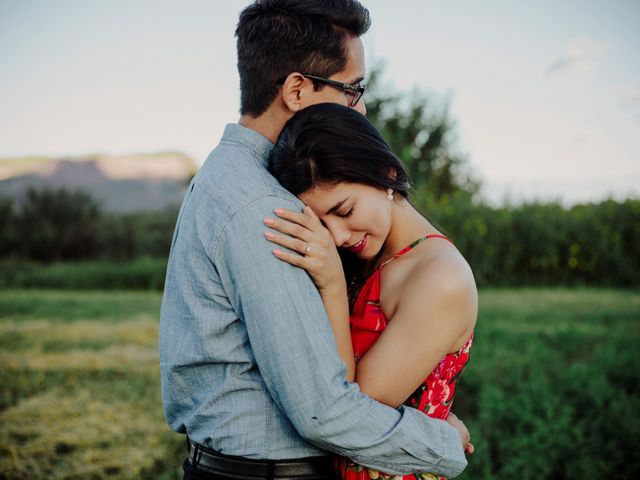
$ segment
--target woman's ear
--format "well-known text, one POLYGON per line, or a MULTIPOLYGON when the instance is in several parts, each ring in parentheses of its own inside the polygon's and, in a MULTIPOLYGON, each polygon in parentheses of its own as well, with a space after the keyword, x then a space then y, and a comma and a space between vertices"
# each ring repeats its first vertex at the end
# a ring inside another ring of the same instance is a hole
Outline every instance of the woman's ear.
POLYGON ((302 109, 302 100, 306 93, 306 87, 307 87, 304 76, 296 71, 287 76, 283 85, 281 92, 283 102, 292 113, 296 113, 302 109))
POLYGON ((395 168, 391 167, 388 172, 388 178, 395 180, 397 179, 397 171, 395 168))

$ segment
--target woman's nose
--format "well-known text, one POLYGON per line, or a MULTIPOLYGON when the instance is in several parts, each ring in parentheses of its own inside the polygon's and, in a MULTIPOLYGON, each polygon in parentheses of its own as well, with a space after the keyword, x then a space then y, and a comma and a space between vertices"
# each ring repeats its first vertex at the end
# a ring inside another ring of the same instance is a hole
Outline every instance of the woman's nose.
POLYGON ((347 243, 351 235, 349 230, 340 225, 336 222, 337 223, 327 224, 327 228, 328 228, 334 240, 336 247, 340 247, 347 243))

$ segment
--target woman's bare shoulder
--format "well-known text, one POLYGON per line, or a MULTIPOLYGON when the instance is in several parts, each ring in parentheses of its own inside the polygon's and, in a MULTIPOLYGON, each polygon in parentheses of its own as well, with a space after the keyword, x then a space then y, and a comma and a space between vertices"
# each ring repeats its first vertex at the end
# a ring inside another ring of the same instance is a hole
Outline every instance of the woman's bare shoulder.
POLYGON ((477 310, 477 289, 472 271, 468 263, 460 253, 453 245, 447 244, 424 252, 415 258, 411 269, 407 273, 404 279, 402 292, 399 298, 399 303, 410 303, 426 312, 433 312, 442 310, 451 313, 442 319, 455 317, 467 327, 475 325, 477 310))

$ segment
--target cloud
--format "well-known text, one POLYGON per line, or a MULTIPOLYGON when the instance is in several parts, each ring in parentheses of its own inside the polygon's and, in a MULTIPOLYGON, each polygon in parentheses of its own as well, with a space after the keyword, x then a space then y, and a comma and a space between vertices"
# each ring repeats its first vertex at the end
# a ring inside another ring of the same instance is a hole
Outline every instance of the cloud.
POLYGON ((587 39, 582 39, 571 41, 563 53, 547 67, 546 74, 554 74, 569 70, 577 70, 581 72, 587 73, 591 72, 595 68, 596 60, 601 54, 605 52, 607 48, 605 44, 587 39))

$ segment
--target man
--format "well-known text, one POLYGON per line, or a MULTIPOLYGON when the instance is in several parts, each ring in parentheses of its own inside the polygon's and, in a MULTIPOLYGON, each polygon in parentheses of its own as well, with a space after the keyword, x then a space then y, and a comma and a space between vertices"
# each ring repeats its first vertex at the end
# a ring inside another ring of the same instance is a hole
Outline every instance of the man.
POLYGON ((297 111, 317 102, 336 102, 365 113, 361 82, 365 74, 363 45, 360 38, 370 26, 368 11, 355 0, 259 0, 242 11, 236 32, 241 90, 241 117, 239 123, 228 125, 221 140, 187 190, 174 233, 161 312, 160 345, 163 398, 166 419, 173 430, 188 434, 190 450, 184 465, 185 478, 333 478, 329 452, 350 457, 358 463, 392 473, 427 471, 453 477, 466 467, 461 433, 446 422, 432 419, 412 408, 394 409, 376 402, 360 392, 356 384, 345 382, 345 365, 339 360, 334 337, 319 295, 306 273, 275 259, 265 238, 262 220, 279 207, 301 210, 303 204, 284 189, 265 170, 268 153, 286 121, 297 111))

